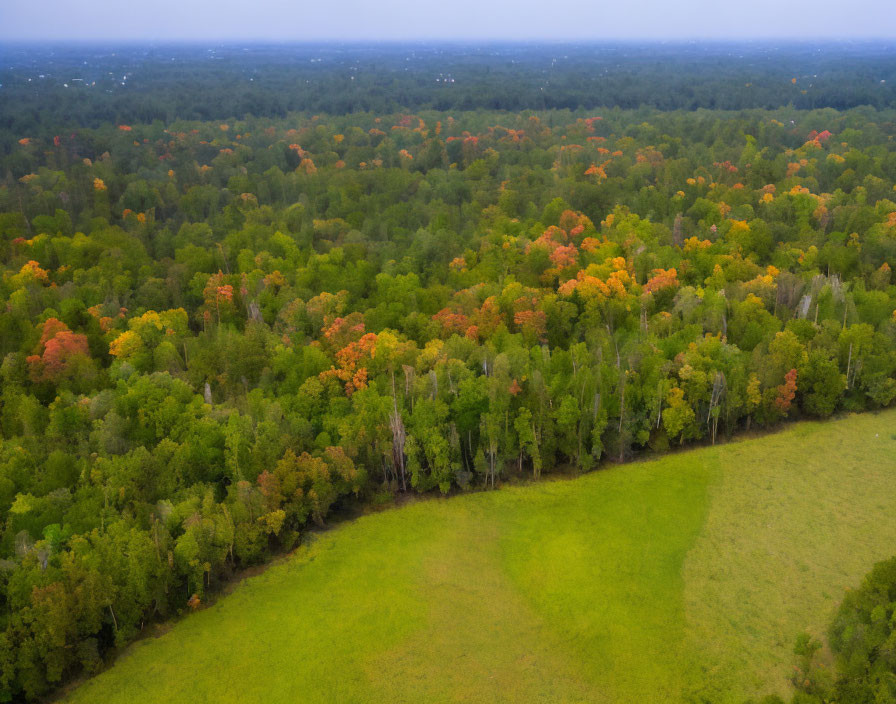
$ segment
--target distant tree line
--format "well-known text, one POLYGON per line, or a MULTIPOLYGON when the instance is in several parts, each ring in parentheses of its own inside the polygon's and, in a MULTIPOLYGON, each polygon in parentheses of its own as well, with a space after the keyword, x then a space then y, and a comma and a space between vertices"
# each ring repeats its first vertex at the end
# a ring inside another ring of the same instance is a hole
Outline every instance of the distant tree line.
POLYGON ((723 42, 650 44, 624 43, 533 45, 510 44, 480 45, 447 44, 245 45, 231 44, 203 46, 7 45, 0 49, 0 146, 9 151, 11 135, 25 133, 45 135, 61 130, 120 123, 286 116, 290 112, 324 113, 422 111, 503 111, 648 107, 666 110, 739 110, 791 106, 797 109, 872 107, 896 108, 896 55, 891 44, 851 42, 803 43, 723 42))

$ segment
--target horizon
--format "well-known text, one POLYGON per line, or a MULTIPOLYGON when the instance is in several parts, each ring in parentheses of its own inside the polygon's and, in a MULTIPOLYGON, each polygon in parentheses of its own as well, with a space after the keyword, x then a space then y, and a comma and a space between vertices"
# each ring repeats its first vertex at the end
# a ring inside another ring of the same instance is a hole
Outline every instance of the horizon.
POLYGON ((829 43, 840 45, 896 45, 896 36, 836 36, 832 35, 792 36, 785 35, 775 36, 656 37, 648 36, 555 38, 551 37, 479 37, 445 36, 393 38, 371 38, 365 37, 341 38, 323 37, 318 39, 220 36, 136 37, 61 37, 51 36, 20 38, 10 38, 0 34, 0 50, 5 46, 31 46, 40 45, 85 46, 107 45, 120 46, 182 46, 214 44, 224 46, 401 46, 411 45, 482 46, 516 46, 527 45, 550 46, 611 46, 615 45, 704 46, 730 45, 735 46, 765 46, 786 43, 808 46, 829 43))
POLYGON ((84 38, 38 37, 18 39, 0 38, 0 49, 5 46, 30 46, 41 45, 80 46, 110 45, 133 46, 185 46, 214 44, 224 46, 328 46, 468 46, 474 47, 493 46, 611 46, 634 45, 667 46, 766 46, 787 43, 813 47, 821 42, 852 45, 896 44, 896 36, 781 36, 770 37, 755 36, 733 37, 701 37, 663 38, 646 36, 560 39, 547 37, 476 37, 364 38, 325 38, 317 39, 250 37, 180 37, 164 38, 142 37, 100 37, 84 38))
POLYGON ((548 8, 526 0, 456 0, 450 12, 440 12, 402 0, 388 0, 374 7, 356 0, 347 0, 334 20, 334 12, 327 6, 294 6, 283 0, 257 0, 250 15, 237 0, 192 0, 156 0, 151 16, 124 16, 120 5, 109 0, 93 0, 74 6, 63 0, 37 0, 29 4, 17 3, 0 9, 0 42, 112 41, 141 42, 405 42, 409 41, 506 42, 656 41, 660 42, 727 41, 884 41, 896 38, 896 22, 884 0, 863 0, 822 10, 808 0, 800 0, 783 7, 774 0, 757 0, 749 6, 722 7, 705 0, 686 0, 673 6, 649 0, 636 0, 624 6, 596 4, 582 8, 573 0, 558 0, 548 8))

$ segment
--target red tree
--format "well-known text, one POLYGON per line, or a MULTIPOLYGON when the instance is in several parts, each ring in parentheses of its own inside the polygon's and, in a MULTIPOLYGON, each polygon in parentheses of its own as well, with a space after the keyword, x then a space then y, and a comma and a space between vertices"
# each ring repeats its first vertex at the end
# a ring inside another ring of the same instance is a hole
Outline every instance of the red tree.
POLYGON ((87 338, 84 334, 73 333, 66 324, 55 318, 48 318, 43 325, 41 337, 35 354, 27 358, 30 375, 33 381, 57 381, 64 376, 71 368, 73 361, 78 358, 89 358, 89 350, 87 338))
POLYGON ((785 376, 785 383, 777 387, 777 396, 774 401, 776 408, 784 414, 788 412, 794 399, 797 388, 796 382, 797 376, 797 369, 791 369, 785 376))

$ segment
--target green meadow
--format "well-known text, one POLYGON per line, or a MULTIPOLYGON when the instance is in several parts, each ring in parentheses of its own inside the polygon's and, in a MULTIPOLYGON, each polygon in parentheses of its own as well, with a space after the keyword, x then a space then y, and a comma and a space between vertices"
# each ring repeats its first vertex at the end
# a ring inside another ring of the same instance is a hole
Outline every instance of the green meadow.
POLYGON ((217 702, 737 702, 774 692, 787 695, 794 639, 803 630, 820 636, 846 589, 857 585, 875 562, 896 554, 896 411, 819 423, 801 423, 775 434, 597 471, 583 477, 415 503, 350 521, 322 534, 262 574, 246 580, 213 605, 183 619, 161 637, 144 639, 127 650, 113 667, 68 694, 67 702, 217 702))

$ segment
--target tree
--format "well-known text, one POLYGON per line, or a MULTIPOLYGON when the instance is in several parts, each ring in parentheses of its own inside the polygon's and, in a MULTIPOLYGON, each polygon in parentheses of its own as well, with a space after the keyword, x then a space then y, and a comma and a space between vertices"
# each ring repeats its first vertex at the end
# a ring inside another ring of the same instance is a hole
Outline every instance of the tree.
POLYGON ((662 412, 663 424, 668 435, 673 438, 679 437, 682 443, 689 432, 693 432, 692 427, 695 421, 694 411, 684 398, 684 391, 678 387, 673 387, 668 393, 666 399, 666 407, 662 412))
POLYGON ((538 440, 536 434, 531 411, 526 407, 521 407, 514 418, 514 426, 517 435, 518 441, 520 464, 524 455, 528 455, 532 465, 533 478, 538 479, 541 473, 542 463, 538 440))
POLYGON ((801 407, 812 415, 824 418, 830 416, 834 411, 846 386, 846 376, 841 374, 836 361, 821 350, 816 349, 810 352, 804 365, 800 368, 799 375, 801 380, 802 398, 801 407))

